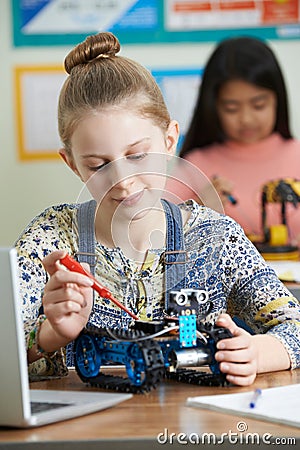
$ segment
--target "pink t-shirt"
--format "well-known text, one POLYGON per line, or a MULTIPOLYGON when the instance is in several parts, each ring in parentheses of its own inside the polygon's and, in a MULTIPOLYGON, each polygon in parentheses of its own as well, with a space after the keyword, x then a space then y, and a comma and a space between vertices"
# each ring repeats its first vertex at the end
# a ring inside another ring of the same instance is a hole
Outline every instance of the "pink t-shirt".
MULTIPOLYGON (((262 235, 261 218, 261 188, 268 181, 286 178, 294 178, 300 180, 300 141, 283 139, 279 134, 273 134, 264 140, 254 144, 241 145, 233 141, 229 141, 223 144, 215 144, 204 150, 195 149, 187 155, 186 160, 199 169, 210 179, 215 175, 221 176, 231 181, 233 185, 233 195, 238 201, 237 205, 228 204, 224 207, 225 213, 233 218, 242 225, 246 233, 262 235)), ((197 171, 190 170, 187 178, 189 183, 181 184, 171 179, 167 185, 167 191, 177 194, 183 200, 190 198, 197 199, 196 190, 199 194, 204 187, 204 178, 197 175, 197 171), (193 186, 194 191, 188 188, 189 184, 193 186)), ((289 202, 286 215, 291 241, 300 243, 300 205, 296 208, 289 202)), ((272 203, 267 205, 267 224, 276 224, 281 223, 281 205, 272 203)))

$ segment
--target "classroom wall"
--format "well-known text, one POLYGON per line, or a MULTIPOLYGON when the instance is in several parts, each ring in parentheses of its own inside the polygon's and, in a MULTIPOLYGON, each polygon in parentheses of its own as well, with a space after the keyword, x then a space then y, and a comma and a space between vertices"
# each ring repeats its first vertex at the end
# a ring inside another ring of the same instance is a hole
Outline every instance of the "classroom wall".
MULTIPOLYGON (((34 216, 50 205, 63 202, 74 202, 78 197, 82 187, 81 183, 61 161, 27 162, 19 162, 17 152, 17 142, 15 118, 15 98, 13 78, 13 68, 17 65, 38 65, 61 64, 70 47, 41 47, 35 48, 29 47, 13 48, 10 0, 0 0, 0 53, 1 57, 0 80, 0 176, 1 183, 0 198, 0 246, 11 246, 22 230, 34 216)), ((162 69, 173 68, 200 67, 204 65, 215 44, 211 43, 193 43, 154 45, 122 45, 122 54, 137 60, 149 68, 153 67, 162 69)), ((284 73, 290 98, 291 124, 294 135, 300 139, 300 91, 299 87, 300 59, 300 40, 290 41, 272 41, 270 44, 278 57, 284 73)))

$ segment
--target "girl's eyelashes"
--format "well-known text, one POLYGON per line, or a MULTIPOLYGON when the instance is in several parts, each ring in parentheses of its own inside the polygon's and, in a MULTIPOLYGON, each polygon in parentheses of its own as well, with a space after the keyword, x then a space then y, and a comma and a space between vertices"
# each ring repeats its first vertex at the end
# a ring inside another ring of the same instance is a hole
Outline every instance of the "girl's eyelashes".
POLYGON ((91 171, 92 171, 96 172, 101 169, 102 169, 110 163, 108 162, 106 162, 102 164, 97 166, 91 166, 87 168, 91 171))
POLYGON ((137 154, 132 154, 127 156, 126 159, 136 161, 144 159, 147 155, 147 153, 135 153, 137 154))
POLYGON ((231 108, 224 108, 224 112, 228 114, 234 114, 238 112, 238 109, 234 108, 235 109, 231 108))
MULTIPOLYGON (((139 161, 144 159, 147 155, 147 153, 135 153, 137 154, 132 154, 127 156, 124 159, 131 161, 139 161)), ((91 171, 96 172, 100 170, 105 168, 105 167, 112 162, 108 161, 96 166, 90 166, 87 168, 91 171)))
POLYGON ((266 108, 266 104, 265 102, 263 103, 258 103, 254 105, 254 109, 259 110, 264 110, 262 109, 266 108))

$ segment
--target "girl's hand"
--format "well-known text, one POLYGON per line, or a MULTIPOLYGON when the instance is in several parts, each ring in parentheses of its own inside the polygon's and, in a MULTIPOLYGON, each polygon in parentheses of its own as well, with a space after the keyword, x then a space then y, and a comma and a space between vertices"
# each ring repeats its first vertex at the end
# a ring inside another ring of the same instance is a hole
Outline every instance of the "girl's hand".
MULTIPOLYGON (((44 258, 43 264, 50 277, 44 289, 43 302, 44 314, 46 315, 48 324, 50 324, 54 332, 56 342, 61 336, 62 342, 61 347, 76 338, 87 322, 92 308, 93 298, 92 287, 93 281, 86 276, 82 274, 66 270, 59 262, 62 257, 66 255, 66 251, 55 251, 44 258)), ((45 348, 48 340, 44 330, 43 337, 46 341, 45 348)), ((42 339, 42 331, 39 338, 42 339)), ((42 343, 40 347, 44 348, 42 343)), ((42 329, 46 329, 43 325, 42 329)))
POLYGON ((229 197, 232 193, 233 189, 233 185, 230 181, 225 178, 216 175, 216 176, 212 177, 211 181, 218 194, 219 195, 223 205, 227 205, 229 201, 229 197))
POLYGON ((227 374, 226 379, 230 382, 237 385, 244 386, 251 385, 255 380, 258 369, 258 356, 259 352, 257 346, 257 341, 246 331, 236 325, 228 314, 221 314, 216 322, 217 325, 229 329, 233 336, 232 338, 224 339, 217 343, 217 348, 218 350, 215 355, 216 360, 220 363, 220 369, 222 372, 227 374))

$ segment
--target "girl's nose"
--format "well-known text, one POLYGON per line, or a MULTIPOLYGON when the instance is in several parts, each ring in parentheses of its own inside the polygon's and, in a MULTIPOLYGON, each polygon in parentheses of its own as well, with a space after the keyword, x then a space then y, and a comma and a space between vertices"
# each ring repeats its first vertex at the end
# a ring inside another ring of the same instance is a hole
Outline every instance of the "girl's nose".
POLYGON ((239 116, 240 121, 242 124, 246 124, 251 123, 253 119, 253 115, 250 107, 245 107, 241 109, 239 116))
POLYGON ((134 174, 127 161, 126 158, 121 158, 121 159, 113 161, 110 165, 109 171, 110 173, 110 179, 111 187, 121 187, 128 186, 128 184, 132 183, 134 174))

